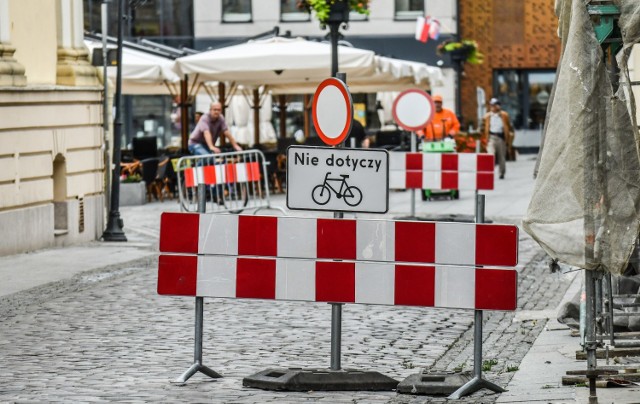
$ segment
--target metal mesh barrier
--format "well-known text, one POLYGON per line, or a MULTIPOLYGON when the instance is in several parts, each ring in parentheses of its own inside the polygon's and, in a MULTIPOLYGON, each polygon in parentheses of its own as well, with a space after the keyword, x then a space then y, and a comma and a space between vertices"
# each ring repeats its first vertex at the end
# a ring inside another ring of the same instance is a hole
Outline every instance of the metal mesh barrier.
POLYGON ((202 189, 206 194, 206 213, 221 212, 239 213, 246 209, 270 208, 266 164, 263 152, 256 150, 184 157, 179 159, 175 167, 177 175, 181 210, 188 212, 198 212, 198 194, 202 189))

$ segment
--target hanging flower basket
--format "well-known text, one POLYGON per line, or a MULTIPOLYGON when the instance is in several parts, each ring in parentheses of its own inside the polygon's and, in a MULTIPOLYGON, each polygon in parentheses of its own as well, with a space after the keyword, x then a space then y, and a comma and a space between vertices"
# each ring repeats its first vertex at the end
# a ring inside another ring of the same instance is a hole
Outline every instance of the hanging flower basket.
POLYGON ((483 61, 484 55, 479 52, 477 42, 473 40, 464 40, 460 41, 446 40, 437 46, 436 54, 441 55, 448 54, 453 62, 459 63, 464 62, 471 64, 481 64, 483 61))
POLYGON ((297 5, 299 9, 303 9, 309 12, 313 11, 316 17, 323 26, 329 23, 345 23, 349 21, 349 12, 354 11, 360 14, 369 15, 368 5, 370 0, 300 0, 297 5))

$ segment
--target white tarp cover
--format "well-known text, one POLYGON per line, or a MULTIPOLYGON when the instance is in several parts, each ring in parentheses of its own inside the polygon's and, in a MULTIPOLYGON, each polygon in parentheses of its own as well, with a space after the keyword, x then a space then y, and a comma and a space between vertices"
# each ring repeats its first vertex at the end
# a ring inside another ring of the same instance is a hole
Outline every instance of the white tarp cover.
MULTIPOLYGON (((270 39, 249 41, 245 43, 178 58, 174 70, 179 74, 198 75, 198 80, 236 82, 247 87, 287 83, 306 82, 313 82, 317 84, 325 78, 331 77, 331 45, 310 41, 300 38, 289 38, 275 37, 270 39)), ((347 74, 347 78, 375 73, 374 52, 367 50, 338 46, 339 71, 347 74)))
POLYGON ((619 78, 620 85, 615 93, 611 78, 606 68, 601 47, 596 38, 587 7, 590 2, 585 0, 557 0, 556 5, 563 51, 547 116, 544 139, 534 191, 523 225, 525 230, 543 247, 550 256, 570 265, 591 270, 604 270, 618 275, 625 269, 640 228, 640 161, 638 151, 639 137, 627 65, 632 45, 640 40, 640 2, 636 0, 615 0, 621 11, 619 22, 625 47, 616 55, 621 71, 619 78))
MULTIPOLYGON (((166 83, 178 83, 180 80, 179 76, 172 70, 174 64, 173 60, 141 51, 136 50, 123 46, 122 63, 122 85, 124 94, 159 94, 168 95, 170 94, 166 83)), ((85 45, 91 50, 95 48, 102 48, 102 42, 85 39, 85 45)), ((116 67, 108 67, 107 72, 108 78, 115 82, 116 76, 116 67)))

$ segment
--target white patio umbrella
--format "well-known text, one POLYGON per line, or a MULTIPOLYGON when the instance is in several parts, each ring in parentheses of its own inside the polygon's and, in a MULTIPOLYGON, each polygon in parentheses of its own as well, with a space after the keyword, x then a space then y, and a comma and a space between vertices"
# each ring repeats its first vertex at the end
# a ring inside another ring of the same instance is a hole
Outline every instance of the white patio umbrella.
MULTIPOLYGON (((180 78, 172 69, 175 62, 171 59, 159 56, 125 47, 123 47, 122 64, 122 86, 123 94, 151 94, 174 95, 179 92, 179 84, 180 78)), ((85 39, 85 45, 89 48, 90 52, 95 48, 102 48, 102 42, 85 39)), ((115 81, 116 77, 116 67, 108 67, 107 72, 108 78, 115 81)))
MULTIPOLYGON (((198 75, 198 80, 235 82, 246 87, 292 83, 309 82, 316 85, 324 79, 330 77, 331 59, 331 46, 326 43, 309 41, 302 38, 289 38, 276 37, 263 40, 254 40, 238 45, 203 52, 176 59, 174 71, 180 75, 198 75)), ((374 52, 367 50, 338 46, 339 71, 346 73, 348 78, 373 74, 375 70, 374 52)))

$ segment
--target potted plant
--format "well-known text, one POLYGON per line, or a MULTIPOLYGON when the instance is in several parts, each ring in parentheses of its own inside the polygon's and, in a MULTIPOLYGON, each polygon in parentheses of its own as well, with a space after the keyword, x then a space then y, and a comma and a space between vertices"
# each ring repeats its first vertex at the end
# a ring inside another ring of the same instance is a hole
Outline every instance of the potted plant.
POLYGON ((460 63, 465 62, 471 64, 482 64, 484 55, 478 50, 478 43, 474 40, 462 39, 464 40, 459 41, 448 39, 438 45, 436 52, 439 55, 449 54, 452 61, 460 63))
POLYGON ((323 26, 329 23, 341 23, 349 21, 349 12, 354 11, 360 14, 369 15, 368 5, 370 0, 300 0, 298 3, 298 8, 306 10, 309 12, 313 11, 320 22, 323 26))

